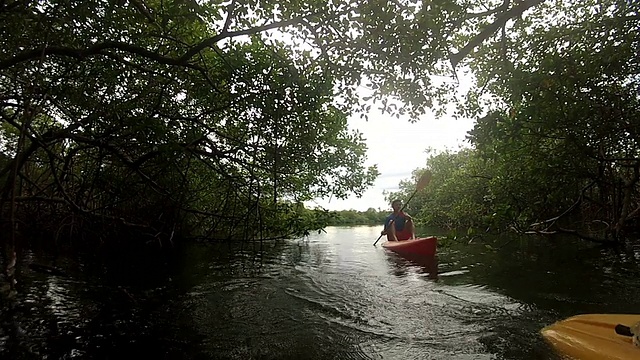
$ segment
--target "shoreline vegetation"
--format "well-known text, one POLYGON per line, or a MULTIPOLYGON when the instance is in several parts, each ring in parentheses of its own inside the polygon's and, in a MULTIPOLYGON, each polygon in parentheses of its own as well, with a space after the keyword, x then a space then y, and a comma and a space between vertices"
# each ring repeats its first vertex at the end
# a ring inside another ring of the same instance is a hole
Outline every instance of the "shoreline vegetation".
POLYGON ((62 2, 45 0, 36 3, 15 1, 0 6, 0 31, 3 35, 0 56, 0 230, 6 265, 13 263, 15 248, 44 237, 52 244, 89 247, 132 242, 170 244, 181 239, 269 240, 306 234, 332 224, 378 223, 382 214, 320 211, 306 213, 297 205, 313 199, 362 195, 380 175, 377 166, 367 163, 367 143, 362 133, 349 127, 349 117, 367 118, 374 111, 398 121, 417 121, 431 113, 447 122, 463 117, 475 120, 475 127, 467 134, 468 148, 435 153, 388 197, 408 199, 423 171, 432 171, 434 180, 409 203, 406 210, 420 223, 439 228, 543 235, 566 234, 592 242, 617 244, 636 239, 640 224, 640 30, 640 3, 619 0, 567 2, 523 1, 478 5, 457 1, 364 2, 360 1, 269 3, 174 1, 106 1, 62 2), (469 89, 461 89, 458 75, 463 68, 475 80, 469 89))
POLYGON ((366 211, 348 210, 341 210, 329 211, 330 216, 328 221, 327 226, 338 226, 361 225, 378 225, 382 228, 386 217, 392 212, 390 211, 382 211, 371 208, 366 211))

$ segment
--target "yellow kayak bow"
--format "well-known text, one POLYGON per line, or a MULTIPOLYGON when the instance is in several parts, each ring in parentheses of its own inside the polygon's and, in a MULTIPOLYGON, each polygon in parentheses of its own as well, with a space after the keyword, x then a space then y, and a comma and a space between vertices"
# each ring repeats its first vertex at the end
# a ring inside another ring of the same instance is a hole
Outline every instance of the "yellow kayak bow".
POLYGON ((640 359, 640 347, 634 345, 632 341, 632 334, 628 331, 640 321, 640 314, 586 314, 576 316, 557 322, 542 329, 541 334, 559 353, 574 359, 583 360, 623 360, 640 359))

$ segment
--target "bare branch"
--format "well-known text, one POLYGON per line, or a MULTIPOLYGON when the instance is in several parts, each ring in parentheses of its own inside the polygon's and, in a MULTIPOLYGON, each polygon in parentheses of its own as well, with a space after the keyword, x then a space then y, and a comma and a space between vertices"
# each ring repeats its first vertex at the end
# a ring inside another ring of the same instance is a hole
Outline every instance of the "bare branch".
POLYGON ((478 13, 467 13, 464 19, 466 20, 471 19, 490 16, 499 12, 507 10, 510 3, 510 0, 505 0, 502 2, 504 3, 499 6, 493 9, 478 13))
POLYGON ((130 0, 131 4, 143 15, 148 19, 150 23, 154 23, 155 22, 155 18, 154 17, 150 12, 145 3, 141 0, 130 0))
POLYGON ((229 26, 230 26, 233 15, 234 9, 235 11, 236 0, 232 0, 228 7, 227 13, 227 17, 225 21, 224 25, 221 31, 221 35, 227 33, 229 26))
POLYGON ((268 24, 243 30, 230 32, 221 32, 220 34, 204 40, 195 46, 178 59, 177 60, 178 63, 183 63, 187 61, 198 53, 206 48, 214 45, 218 42, 224 39, 229 38, 246 35, 252 35, 269 30, 278 28, 282 28, 300 23, 305 19, 316 14, 310 14, 303 16, 297 17, 287 20, 268 24))
POLYGON ((612 241, 594 237, 592 236, 586 235, 576 230, 570 229, 566 229, 558 226, 556 231, 563 233, 572 235, 576 236, 581 239, 601 244, 610 244, 613 242, 612 241))
POLYGON ((286 20, 243 30, 230 32, 224 31, 217 35, 204 40, 192 48, 179 58, 168 57, 147 49, 127 43, 114 41, 108 41, 96 44, 85 49, 77 49, 69 47, 58 46, 44 47, 21 52, 11 58, 0 61, 0 70, 6 69, 16 65, 22 62, 39 59, 51 55, 65 56, 80 59, 95 55, 104 55, 120 60, 116 55, 107 53, 104 50, 114 49, 123 51, 141 56, 155 61, 161 64, 170 65, 178 65, 193 68, 202 72, 201 68, 187 63, 191 58, 204 49, 212 46, 222 39, 246 35, 252 35, 272 29, 280 28, 297 24, 315 14, 310 14, 286 20))
POLYGON ((517 16, 521 15, 524 11, 541 3, 545 0, 523 0, 512 8, 500 14, 494 22, 488 25, 457 53, 450 55, 450 60, 454 69, 460 61, 467 56, 470 52, 495 33, 499 29, 505 25, 508 20, 517 16))
POLYGON ((76 49, 68 47, 60 47, 54 46, 28 50, 19 53, 12 58, 0 61, 0 69, 6 69, 22 62, 38 59, 42 56, 57 55, 81 59, 94 55, 101 54, 103 50, 112 49, 116 49, 139 55, 156 61, 163 64, 172 65, 180 65, 179 61, 173 58, 167 57, 146 49, 126 43, 111 41, 99 43, 84 49, 76 49))
POLYGON ((41 196, 17 196, 15 199, 16 202, 43 202, 58 203, 62 203, 66 204, 68 202, 63 198, 57 198, 41 196))

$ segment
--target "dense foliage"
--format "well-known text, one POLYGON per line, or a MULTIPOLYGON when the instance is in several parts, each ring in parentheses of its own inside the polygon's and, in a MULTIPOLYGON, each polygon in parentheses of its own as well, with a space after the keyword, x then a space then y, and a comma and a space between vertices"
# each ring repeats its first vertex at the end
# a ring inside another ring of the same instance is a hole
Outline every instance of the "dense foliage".
POLYGON ((392 115, 416 118, 431 106, 441 111, 457 83, 432 81, 431 75, 447 75, 484 40, 492 38, 500 26, 543 0, 530 0, 517 3, 449 1, 300 1, 286 2, 159 0, 15 1, 0 2, 0 114, 2 118, 0 186, 2 193, 1 215, 10 229, 27 229, 60 236, 112 239, 134 231, 165 241, 176 234, 243 239, 300 234, 321 224, 299 223, 295 204, 316 197, 358 194, 371 184, 378 171, 364 166, 366 148, 360 133, 347 131, 347 117, 358 111, 364 116, 373 105, 392 115), (365 100, 358 88, 368 88, 365 100))
MULTIPOLYGON (((361 134, 347 130, 347 118, 375 107, 392 116, 407 116, 414 121, 430 107, 439 115, 455 104, 454 116, 481 116, 469 139, 473 149, 437 155, 427 164, 434 169, 434 184, 423 197, 422 218, 446 226, 486 226, 541 231, 575 231, 555 220, 578 209, 603 231, 601 239, 620 239, 638 214, 638 55, 639 28, 638 3, 620 0, 592 1, 480 1, 444 0, 427 2, 406 0, 257 2, 240 0, 199 2, 193 0, 67 1, 14 1, 0 2, 0 117, 0 166, 1 212, 4 228, 37 231, 58 237, 114 239, 122 234, 145 234, 162 242, 177 235, 244 239, 286 236, 320 228, 327 219, 299 217, 299 203, 316 197, 360 194, 377 177, 376 167, 364 167, 366 150, 361 134), (469 69, 478 81, 465 97, 456 96, 456 70, 469 69)), ((410 180, 403 189, 410 192, 410 180)))
MULTIPOLYGON (((469 134, 470 149, 455 153, 447 152, 432 156, 426 165, 434 174, 432 185, 411 205, 421 210, 421 220, 442 226, 503 229, 539 233, 570 233, 592 241, 621 241, 638 230, 640 210, 640 67, 638 55, 640 51, 640 3, 627 1, 581 2, 548 2, 534 9, 504 32, 500 40, 479 49, 469 64, 475 71, 484 93, 474 90, 469 97, 468 108, 481 107, 488 110, 469 134)), ((402 192, 405 196, 412 191, 412 181, 405 181, 402 192)))
POLYGON ((389 215, 390 211, 381 211, 373 208, 370 208, 365 211, 350 210, 330 211, 329 213, 330 217, 328 221, 327 225, 332 226, 359 225, 378 225, 382 227, 387 216, 389 215))

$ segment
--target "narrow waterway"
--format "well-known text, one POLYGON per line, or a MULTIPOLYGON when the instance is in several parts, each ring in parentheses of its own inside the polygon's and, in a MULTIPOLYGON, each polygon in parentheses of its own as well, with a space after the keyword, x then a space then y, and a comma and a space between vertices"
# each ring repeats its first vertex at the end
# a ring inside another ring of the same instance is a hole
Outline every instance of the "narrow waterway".
POLYGON ((379 227, 332 227, 307 239, 255 245, 193 244, 164 255, 143 260, 133 254, 103 258, 74 257, 58 258, 32 252, 21 254, 19 269, 19 293, 0 306, 0 357, 19 359, 110 359, 130 356, 159 359, 550 359, 557 358, 539 335, 540 328, 562 318, 583 313, 640 313, 640 247, 615 252, 566 239, 497 239, 489 243, 460 244, 453 242, 439 248, 437 257, 420 263, 410 262, 371 244, 379 236, 379 227), (54 266, 65 273, 47 274, 38 265, 54 266))

